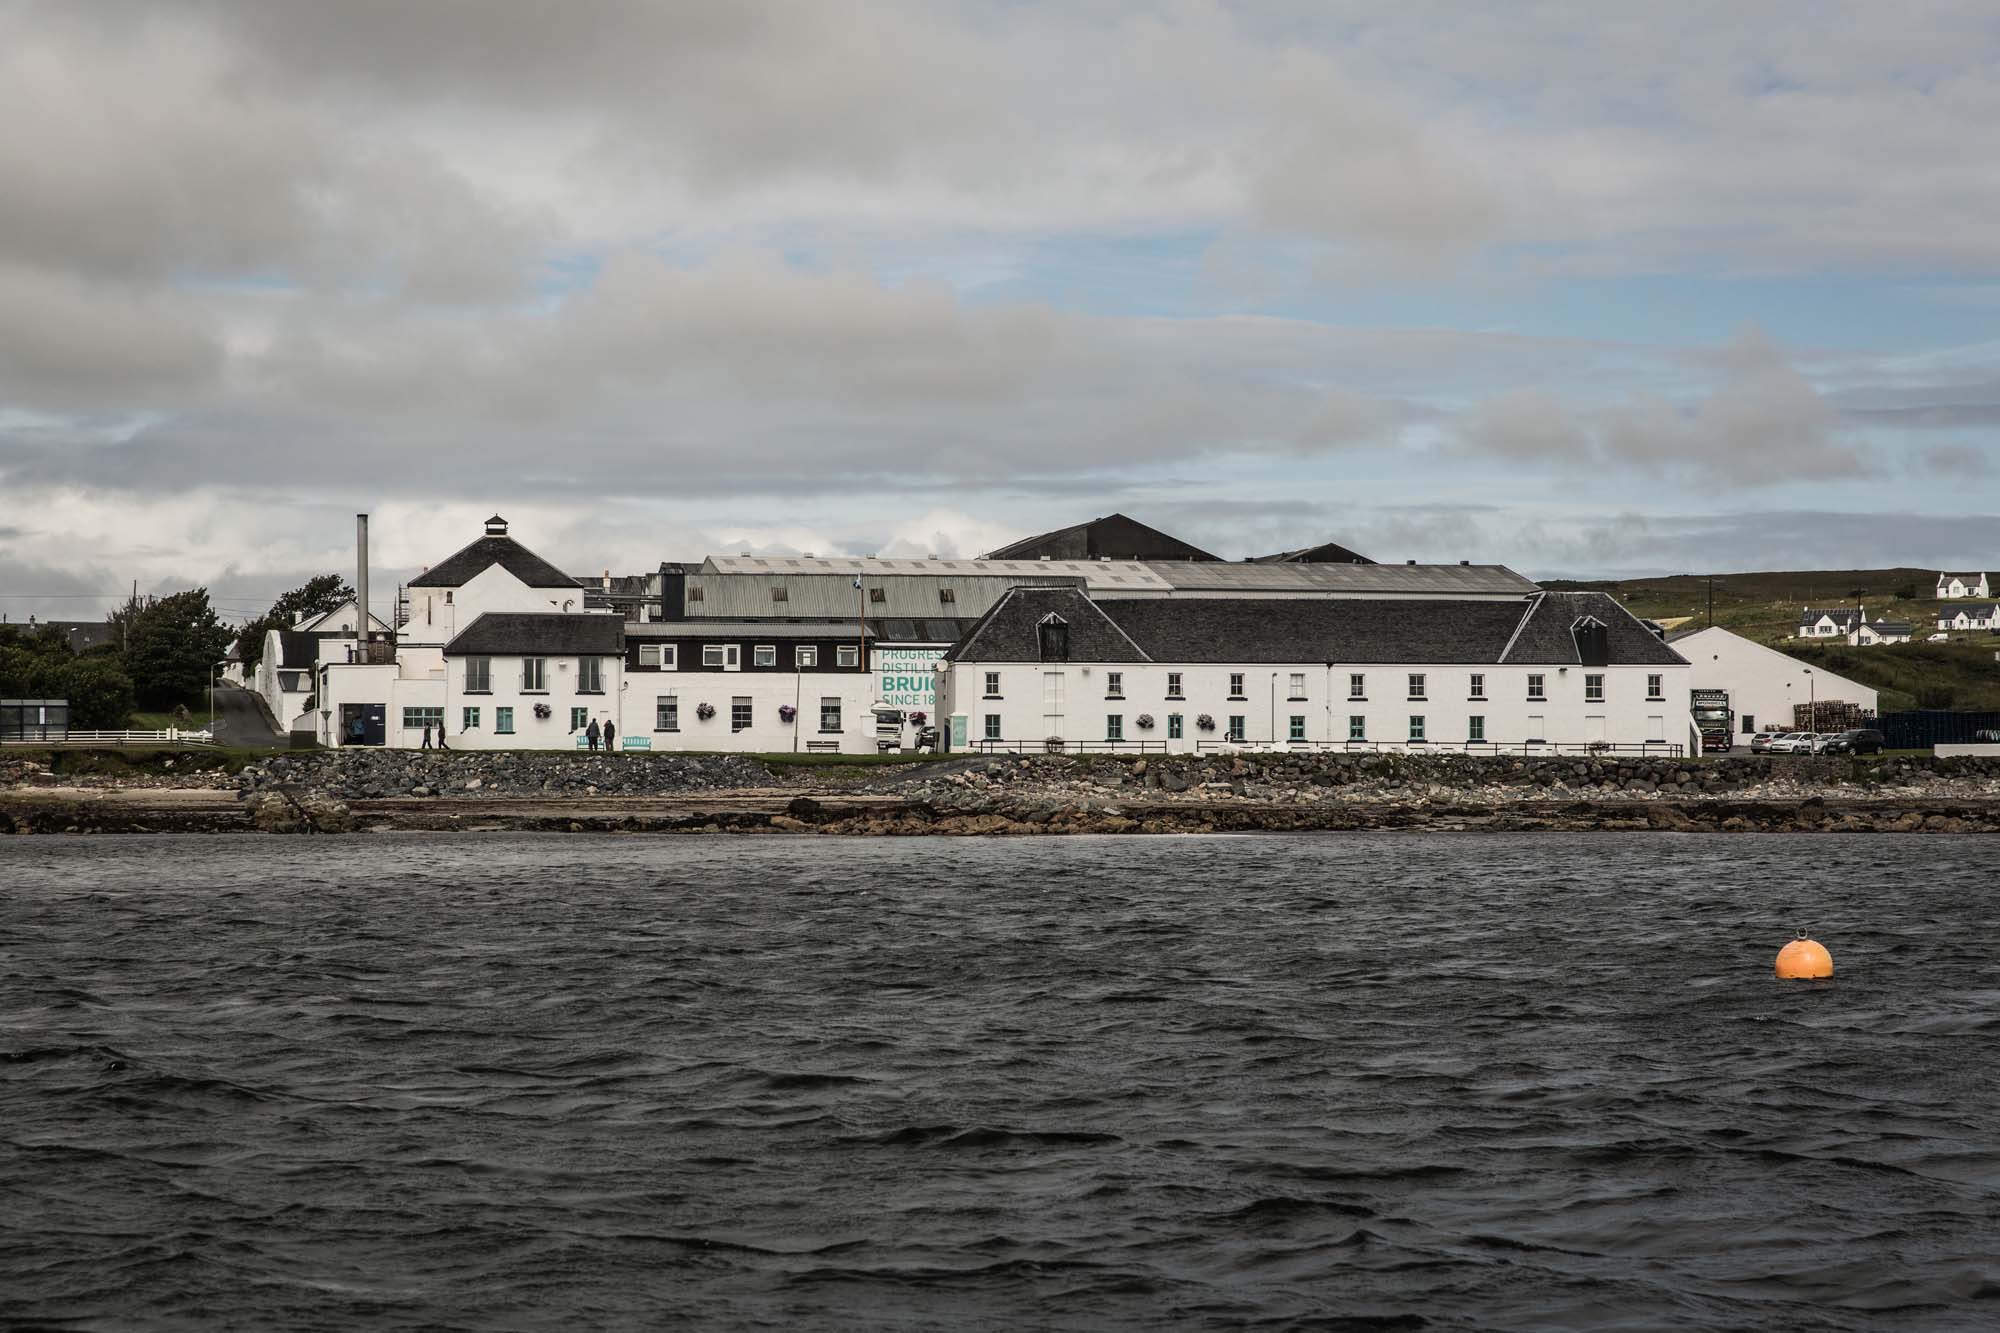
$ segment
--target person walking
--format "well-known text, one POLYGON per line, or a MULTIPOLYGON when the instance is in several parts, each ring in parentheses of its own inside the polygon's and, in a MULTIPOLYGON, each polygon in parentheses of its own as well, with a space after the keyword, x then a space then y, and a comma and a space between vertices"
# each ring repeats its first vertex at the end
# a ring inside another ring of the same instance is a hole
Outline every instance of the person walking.
POLYGON ((594 754, 598 750, 601 733, 597 721, 593 719, 589 724, 585 733, 588 743, 589 750, 594 754))
POLYGON ((428 750, 432 748, 432 735, 430 723, 426 723, 423 727, 422 734, 421 749, 428 750))
POLYGON ((609 753, 614 750, 615 725, 607 719, 604 724, 602 734, 604 750, 609 753))
POLYGON ((446 727, 442 719, 437 727, 436 742, 436 747, 440 750, 445 750, 449 748, 446 742, 446 727))

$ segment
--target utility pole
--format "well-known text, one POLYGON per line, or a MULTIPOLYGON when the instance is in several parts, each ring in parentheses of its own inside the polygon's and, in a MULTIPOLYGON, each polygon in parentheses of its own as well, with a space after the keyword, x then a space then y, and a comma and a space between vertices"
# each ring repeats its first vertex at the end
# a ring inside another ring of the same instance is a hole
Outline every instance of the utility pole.
POLYGON ((1714 627, 1713 610, 1714 580, 1712 576, 1707 579, 1707 621, 1708 627, 1714 627))

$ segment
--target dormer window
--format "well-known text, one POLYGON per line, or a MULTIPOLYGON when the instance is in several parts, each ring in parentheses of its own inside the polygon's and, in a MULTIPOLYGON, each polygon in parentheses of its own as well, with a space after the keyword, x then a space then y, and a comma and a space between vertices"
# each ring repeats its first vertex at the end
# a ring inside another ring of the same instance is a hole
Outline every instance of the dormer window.
POLYGON ((1069 660, 1069 625, 1060 617, 1051 613, 1038 624, 1040 660, 1047 662, 1065 662, 1069 660))
POLYGON ((1580 665, 1587 666, 1605 666, 1609 662, 1608 628, 1602 621, 1593 616, 1583 616, 1574 621, 1570 627, 1580 665))

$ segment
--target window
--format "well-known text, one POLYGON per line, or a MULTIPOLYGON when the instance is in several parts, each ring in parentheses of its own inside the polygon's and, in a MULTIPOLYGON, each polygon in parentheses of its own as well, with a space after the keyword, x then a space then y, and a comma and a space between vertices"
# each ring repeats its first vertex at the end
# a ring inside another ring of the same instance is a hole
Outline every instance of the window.
POLYGON ((495 707, 495 734, 514 734, 514 711, 512 707, 495 707))
POLYGON ((1169 739, 1183 739, 1183 715, 1178 713, 1168 714, 1167 723, 1167 734, 1169 739))
POLYGON ((1001 697, 1000 680, 1000 673, 996 671, 984 672, 984 695, 988 698, 996 698, 1001 697))
POLYGON ((1039 651, 1041 661, 1068 661, 1069 655, 1068 624, 1059 617, 1050 614, 1038 626, 1039 651))
POLYGON ((660 648, 660 664, 662 668, 668 670, 677 669, 678 653, 678 645, 672 644, 662 644, 660 648))
POLYGON ((1664 696, 1663 674, 1654 673, 1647 676, 1647 700, 1662 700, 1664 696))
POLYGON ((837 666, 841 668, 854 668, 859 666, 859 645, 838 645, 837 650, 837 666))
POLYGON ((486 657, 473 657, 465 659, 465 681, 464 688, 466 693, 486 694, 491 692, 491 659, 486 657))
POLYGON ((678 731, 678 695, 664 695, 656 697, 655 731, 674 732, 678 731))
POLYGON ((774 586, 771 590, 771 600, 775 603, 784 603, 788 602, 788 589, 782 586, 774 586))
POLYGON ((1289 718, 1288 741, 1304 741, 1306 737, 1306 719, 1304 715, 1291 715, 1289 718))
POLYGON ((1226 739, 1233 742, 1243 742, 1245 738, 1245 715, 1230 715, 1227 722, 1226 739))
POLYGON ((1115 742, 1123 740, 1123 716, 1118 714, 1109 714, 1106 718, 1106 740, 1115 742))
POLYGON ((1108 697, 1123 697, 1123 672, 1106 672, 1106 688, 1108 697))
POLYGON ((1742 733, 1748 735, 1754 735, 1756 730, 1753 715, 1747 713, 1742 715, 1742 733))
POLYGON ((686 591, 686 598, 689 603, 705 602, 705 589, 700 586, 689 586, 686 591))
POLYGON ((868 589, 868 601, 873 604, 886 604, 886 590, 882 587, 878 586, 868 589))
POLYGON ((1365 673, 1351 673, 1349 679, 1349 699, 1365 699, 1365 673))
POLYGON ((569 731, 574 732, 583 730, 588 726, 590 709, 582 706, 574 706, 570 709, 569 722, 569 731))
POLYGON ((404 707, 402 727, 410 729, 416 729, 426 727, 443 728, 444 712, 442 707, 404 707))
POLYGON ((989 713, 984 715, 983 732, 984 739, 991 741, 997 741, 1002 738, 1001 725, 1001 715, 989 713))
POLYGON ((1409 741, 1414 742, 1423 742, 1425 738, 1425 717, 1421 715, 1410 715, 1409 720, 1409 741))
POLYGON ((757 667, 771 668, 776 666, 776 645, 755 645, 753 652, 753 664, 757 667))
POLYGON ((838 733, 842 731, 842 700, 837 696, 823 696, 820 701, 819 729, 823 733, 838 733))
POLYGON ((1294 672, 1289 674, 1289 698, 1293 700, 1299 700, 1306 698, 1305 673, 1301 672, 1294 672))
POLYGON ((1362 741, 1366 739, 1366 720, 1364 715, 1350 715, 1348 719, 1348 740, 1353 741, 1362 741))
POLYGON ((817 646, 796 646, 795 651, 795 666, 800 669, 812 669, 817 667, 817 646))
POLYGON ((1170 671, 1167 675, 1166 697, 1174 699, 1184 698, 1182 683, 1183 679, 1183 673, 1170 671))
POLYGON ((1469 678, 1469 697, 1473 699, 1485 699, 1485 676, 1481 673, 1472 673, 1469 678))
POLYGON ((1473 742, 1485 742, 1484 715, 1473 715, 1468 718, 1468 741, 1473 742))
POLYGON ((941 587, 939 590, 939 599, 941 604, 954 604, 956 600, 955 589, 948 587, 941 587))
POLYGON ((481 716, 481 709, 477 707, 463 707, 462 712, 462 730, 476 729, 480 726, 481 716))
POLYGON ((1424 699, 1426 695, 1426 673, 1408 673, 1408 683, 1409 699, 1424 699))
POLYGON ((1540 673, 1532 673, 1527 676, 1527 697, 1531 700, 1539 700, 1545 698, 1545 675, 1540 673))
POLYGON ((751 698, 738 696, 732 699, 731 714, 731 722, 732 732, 739 732, 753 726, 753 710, 751 698))
POLYGON ((1229 673, 1229 698, 1245 698, 1245 673, 1229 673))
POLYGON ((577 693, 600 694, 604 692, 603 686, 602 659, 597 657, 585 657, 579 659, 577 693))
POLYGON ((661 651, 662 645, 656 644, 641 644, 638 649, 637 660, 640 667, 651 667, 656 668, 661 665, 661 651))
POLYGON ((704 644, 702 648, 702 659, 704 668, 722 668, 725 663, 724 645, 718 644, 704 644))
POLYGON ((1584 692, 1586 701, 1601 701, 1605 698, 1604 687, 1605 678, 1603 674, 1592 673, 1584 675, 1584 692))
POLYGON ((547 659, 536 657, 522 659, 522 688, 524 692, 546 692, 546 681, 547 659))

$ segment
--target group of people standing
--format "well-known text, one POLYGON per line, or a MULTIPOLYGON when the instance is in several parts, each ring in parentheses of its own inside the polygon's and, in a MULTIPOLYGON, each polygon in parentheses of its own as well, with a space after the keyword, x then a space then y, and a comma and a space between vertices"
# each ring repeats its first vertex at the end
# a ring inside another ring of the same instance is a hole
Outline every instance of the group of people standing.
MULTIPOLYGON (((599 752, 600 744, 604 752, 611 752, 614 748, 616 731, 613 723, 607 719, 600 725, 598 721, 592 719, 584 732, 590 752, 599 752)), ((433 749, 433 727, 427 723, 422 730, 421 750, 433 749)), ((441 723, 435 727, 435 749, 449 749, 446 743, 446 729, 441 723)), ((357 721, 354 725, 358 736, 361 724, 357 721)))

